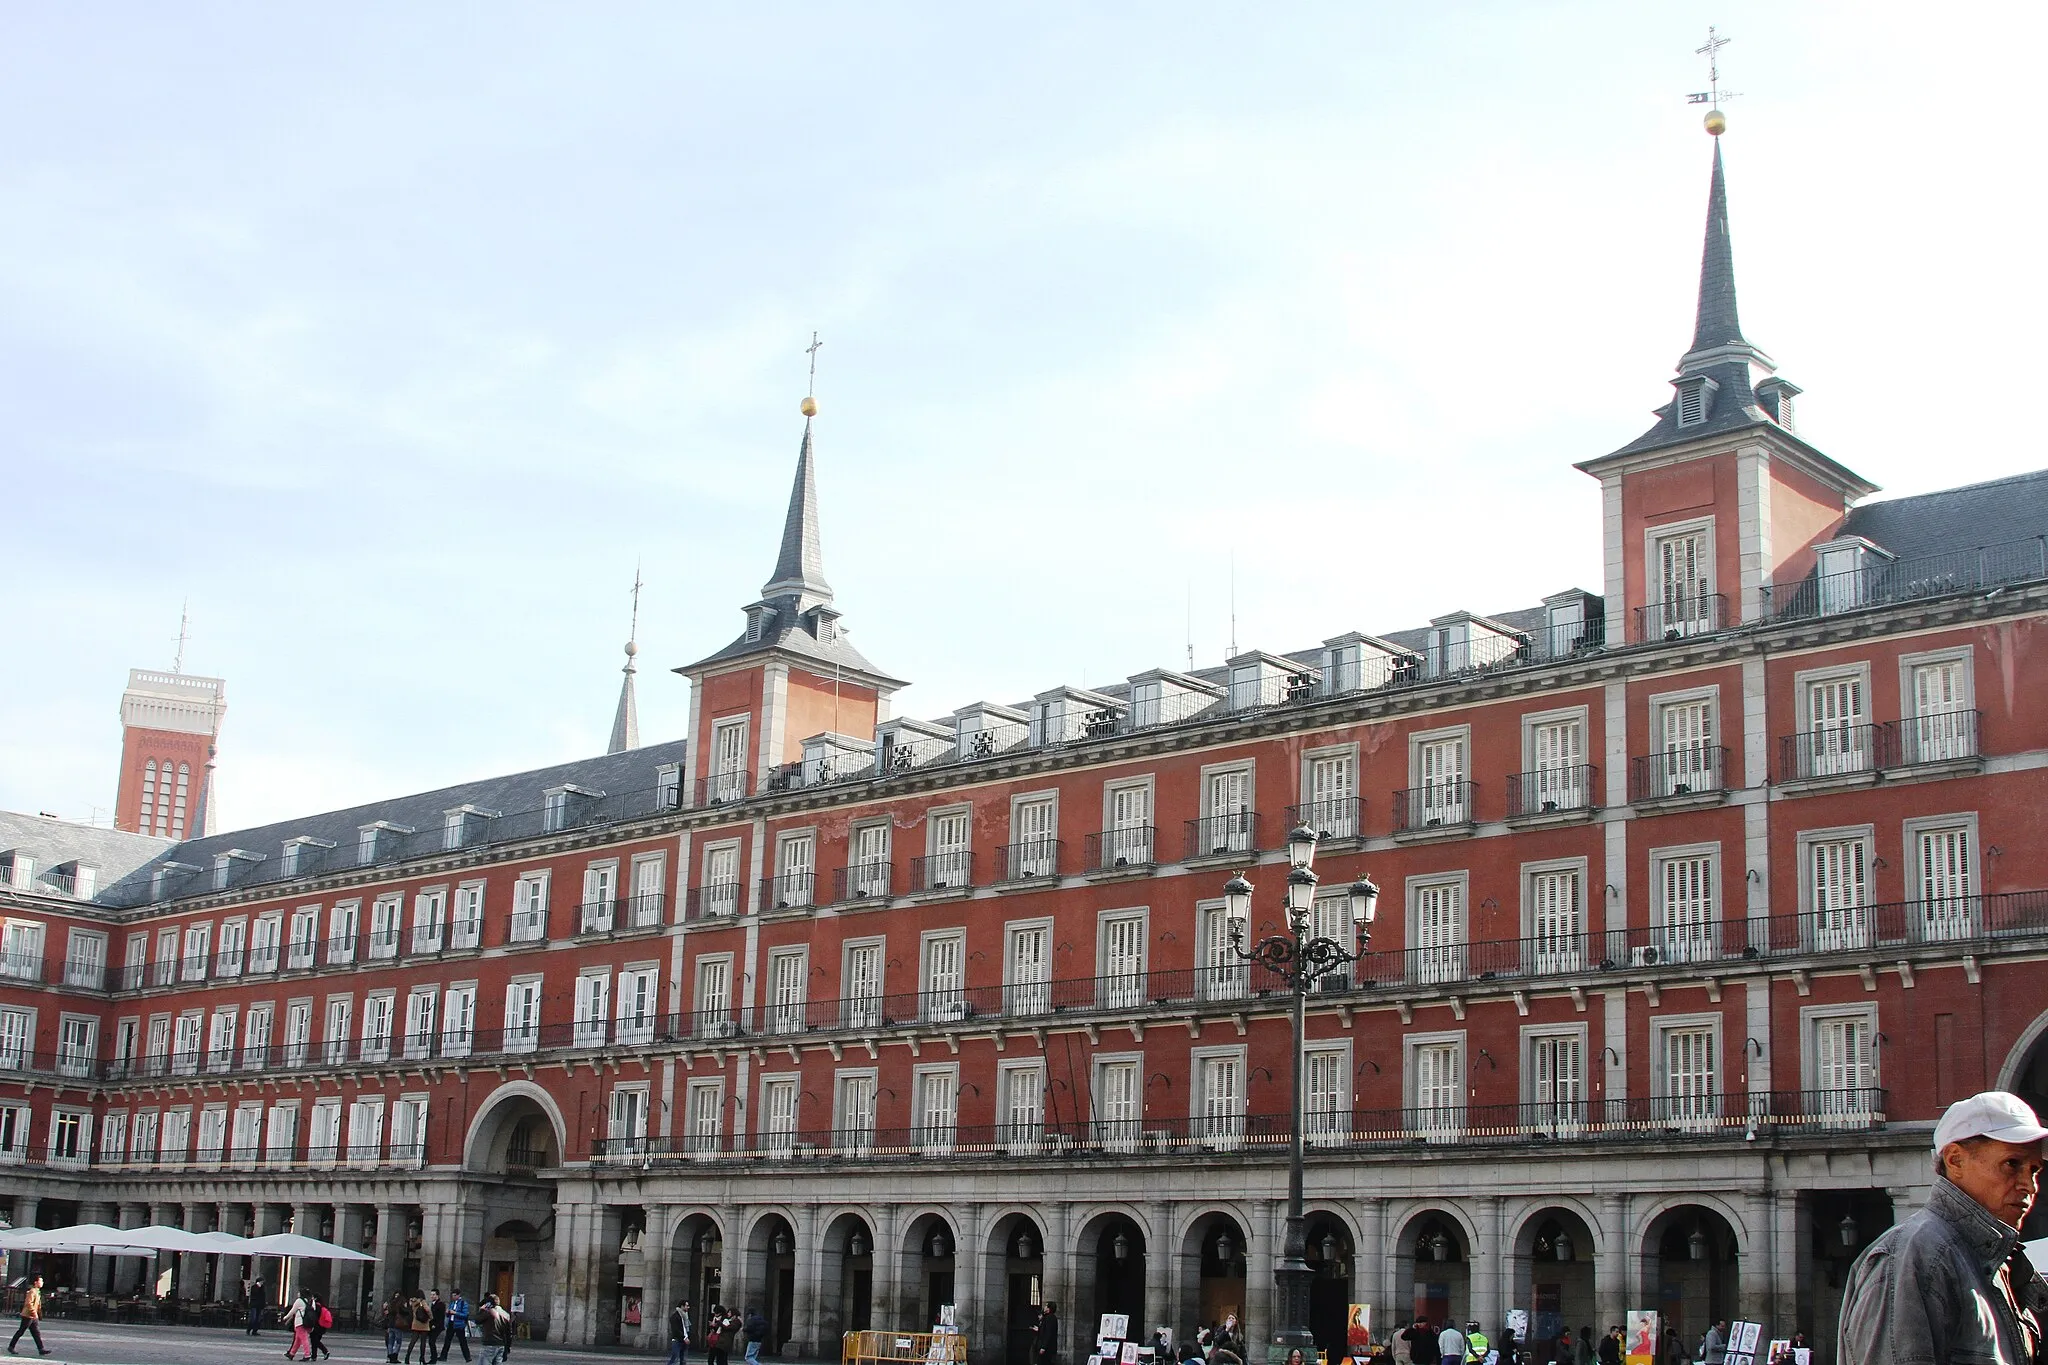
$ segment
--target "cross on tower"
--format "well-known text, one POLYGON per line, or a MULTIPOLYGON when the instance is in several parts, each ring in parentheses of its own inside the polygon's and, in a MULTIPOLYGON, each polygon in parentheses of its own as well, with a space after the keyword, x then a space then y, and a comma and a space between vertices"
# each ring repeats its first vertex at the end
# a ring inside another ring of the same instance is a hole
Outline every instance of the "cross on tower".
POLYGON ((806 349, 809 356, 809 383, 807 389, 807 396, 814 396, 815 390, 816 355, 823 343, 814 329, 812 343, 806 349))
POLYGON ((1688 96, 1688 102, 1693 104, 1706 103, 1717 109, 1721 100, 1738 97, 1738 92, 1720 90, 1718 83, 1718 51, 1733 40, 1719 36, 1716 27, 1710 25, 1707 42, 1695 50, 1696 54, 1708 57, 1710 80, 1710 91, 1693 93, 1688 96))
POLYGON ((631 628, 628 639, 637 640, 637 623, 638 605, 643 583, 642 579, 640 562, 636 561, 636 568, 635 579, 631 589, 631 628))

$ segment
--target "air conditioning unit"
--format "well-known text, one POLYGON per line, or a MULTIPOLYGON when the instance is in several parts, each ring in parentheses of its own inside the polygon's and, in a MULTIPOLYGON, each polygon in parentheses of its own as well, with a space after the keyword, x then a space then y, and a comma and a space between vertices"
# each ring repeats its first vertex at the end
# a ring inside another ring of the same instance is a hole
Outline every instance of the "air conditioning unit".
POLYGON ((714 1022, 708 1029, 708 1037, 726 1039, 739 1037, 741 1031, 738 1021, 729 1019, 714 1022))
POLYGON ((1644 945, 1633 948, 1630 955, 1630 965, 1637 967, 1653 967, 1658 965, 1664 960, 1664 951, 1656 945, 1644 945))
POLYGON ((957 1000, 938 1005, 932 1012, 933 1020, 940 1022, 957 1022, 969 1018, 973 1012, 970 1003, 964 1000, 957 1000))

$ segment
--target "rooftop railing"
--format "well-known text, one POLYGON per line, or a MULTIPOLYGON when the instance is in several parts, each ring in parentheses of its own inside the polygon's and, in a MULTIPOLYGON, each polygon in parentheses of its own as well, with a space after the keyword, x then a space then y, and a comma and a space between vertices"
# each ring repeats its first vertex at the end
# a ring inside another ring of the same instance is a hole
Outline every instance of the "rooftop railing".
POLYGON ((1807 619, 1844 612, 1911 603, 2048 578, 2048 536, 2037 536, 1961 550, 1875 562, 1847 572, 1814 574, 1799 582, 1767 587, 1763 614, 1771 621, 1807 619))
POLYGON ((1631 642, 1635 644, 1667 643, 1726 630, 1733 624, 1727 612, 1727 600, 1724 594, 1702 592, 1643 605, 1635 608, 1635 631, 1631 642))

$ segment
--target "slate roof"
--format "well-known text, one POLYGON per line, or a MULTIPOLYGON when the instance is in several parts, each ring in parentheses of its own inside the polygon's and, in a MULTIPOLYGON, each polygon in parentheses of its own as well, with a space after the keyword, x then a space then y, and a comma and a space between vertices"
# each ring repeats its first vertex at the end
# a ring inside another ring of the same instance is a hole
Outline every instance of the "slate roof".
POLYGON ((18 852, 35 860, 35 893, 57 895, 70 894, 55 879, 55 869, 74 862, 95 870, 99 887, 104 888, 155 860, 173 846, 170 839, 75 823, 41 815, 0 811, 0 852, 18 852))
POLYGON ((2001 543, 2048 534, 2048 469, 1987 482, 1863 504, 1850 511, 1840 533, 1866 538, 1902 559, 2001 543))

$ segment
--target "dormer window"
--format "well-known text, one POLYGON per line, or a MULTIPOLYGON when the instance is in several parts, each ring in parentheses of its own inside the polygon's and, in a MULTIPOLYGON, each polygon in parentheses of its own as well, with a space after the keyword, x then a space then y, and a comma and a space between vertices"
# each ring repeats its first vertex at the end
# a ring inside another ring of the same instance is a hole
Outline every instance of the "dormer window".
POLYGON ((1765 411, 1780 427, 1789 432, 1796 431, 1794 417, 1794 397, 1802 391, 1799 387, 1783 379, 1773 376, 1755 385, 1758 401, 1765 411))
POLYGON ((385 821, 376 821, 360 827, 357 849, 359 866, 368 866, 380 860, 397 856, 400 848, 399 836, 413 833, 412 828, 385 821))
POLYGON ((1713 397, 1718 385, 1707 376, 1697 376, 1676 381, 1675 424, 1682 428, 1704 424, 1711 412, 1713 397))
POLYGON ((569 802, 569 793, 565 790, 548 792, 544 797, 543 814, 543 828, 545 832, 558 832, 566 826, 569 802))
POLYGON ((758 603, 747 609, 747 619, 746 640, 750 643, 756 643, 763 639, 769 631, 777 614, 774 608, 764 603, 758 603))
POLYGON ((7 884, 17 889, 30 889, 34 884, 36 861, 31 855, 16 851, 5 855, 7 878, 7 884))

